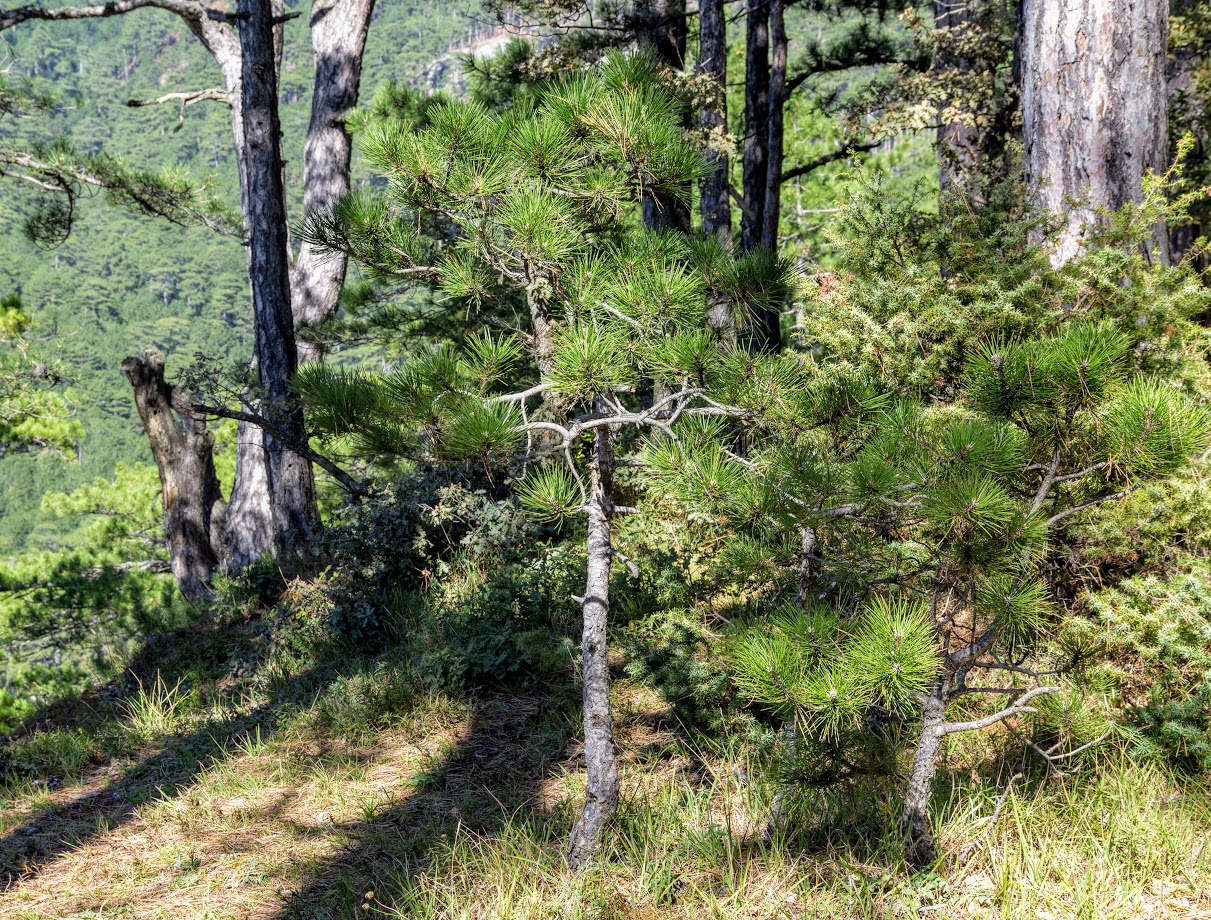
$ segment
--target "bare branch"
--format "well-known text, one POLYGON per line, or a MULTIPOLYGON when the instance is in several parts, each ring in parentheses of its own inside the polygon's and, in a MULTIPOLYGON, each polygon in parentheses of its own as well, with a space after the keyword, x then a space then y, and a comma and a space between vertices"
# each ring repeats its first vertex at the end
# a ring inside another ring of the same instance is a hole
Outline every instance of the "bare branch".
POLYGON ((1111 494, 1104 495, 1058 513, 1049 518, 1045 523, 1049 527, 1072 515, 1104 502, 1118 499, 1126 496, 1137 490, 1138 486, 1134 486, 1111 494))
POLYGON ((7 11, 0 12, 0 32, 30 20, 54 21, 109 17, 148 7, 164 9, 191 20, 198 21, 209 12, 204 6, 191 0, 110 0, 106 3, 49 9, 37 6, 27 6, 7 11))
POLYGON ((1012 716, 1027 713, 1032 713, 1038 711, 1033 707, 1026 705, 1031 700, 1043 695, 1059 692, 1060 688, 1056 686, 1036 687, 1022 695, 1010 706, 992 715, 980 719, 963 722, 944 723, 939 729, 943 735, 986 728, 1012 716))

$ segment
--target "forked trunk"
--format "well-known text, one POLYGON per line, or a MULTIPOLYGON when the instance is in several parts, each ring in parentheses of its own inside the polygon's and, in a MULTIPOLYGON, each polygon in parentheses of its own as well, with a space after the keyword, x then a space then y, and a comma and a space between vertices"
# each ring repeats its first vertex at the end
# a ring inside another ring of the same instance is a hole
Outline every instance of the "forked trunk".
POLYGON ((926 699, 923 705, 922 730, 905 795, 901 817, 901 827, 905 840, 907 864, 914 869, 924 869, 936 860, 936 847, 929 820, 928 808, 937 767, 937 760, 944 736, 945 704, 941 696, 941 690, 937 690, 926 699))
POLYGON ((195 414, 189 400, 164 381, 165 355, 156 349, 149 349, 140 357, 128 357, 121 366, 132 386, 137 409, 147 435, 159 472, 162 488, 166 534, 171 570, 184 597, 192 602, 209 596, 212 578, 219 563, 219 533, 225 509, 213 461, 214 439, 204 420, 195 414))
MULTIPOLYGON (((615 813, 619 797, 619 781, 610 707, 610 677, 607 658, 607 635, 612 548, 610 519, 612 506, 612 444, 608 427, 596 428, 594 461, 592 467, 592 494, 586 510, 588 519, 588 556, 586 586, 582 604, 583 626, 582 650, 584 745, 587 773, 586 802, 581 815, 570 835, 567 852, 569 863, 575 868, 581 867, 599 850, 604 827, 615 813)), ((598 408, 604 411, 605 405, 598 399, 598 408)))

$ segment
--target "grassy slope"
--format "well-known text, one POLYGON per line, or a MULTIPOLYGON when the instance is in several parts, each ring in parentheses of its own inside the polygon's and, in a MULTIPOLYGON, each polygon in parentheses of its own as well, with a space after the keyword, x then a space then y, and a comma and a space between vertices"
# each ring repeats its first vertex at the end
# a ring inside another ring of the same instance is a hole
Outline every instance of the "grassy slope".
POLYGON ((158 638, 132 668, 132 677, 44 714, 37 733, 10 748, 9 782, 0 795, 0 918, 291 918, 361 917, 646 918, 884 917, 889 916, 992 917, 1211 917, 1211 792, 1150 768, 1111 760, 1100 772, 1013 788, 994 826, 989 820, 1002 790, 976 751, 951 750, 936 809, 946 859, 937 872, 911 878, 885 867, 895 865, 890 813, 804 845, 766 832, 771 789, 728 738, 698 749, 677 732, 660 697, 624 679, 616 692, 625 799, 604 860, 582 877, 569 873, 562 860, 563 840, 584 786, 576 739, 576 694, 570 683, 529 693, 482 692, 462 699, 436 694, 404 697, 391 662, 296 670, 265 667, 259 676, 236 677, 243 649, 253 647, 255 624, 195 629, 158 638))

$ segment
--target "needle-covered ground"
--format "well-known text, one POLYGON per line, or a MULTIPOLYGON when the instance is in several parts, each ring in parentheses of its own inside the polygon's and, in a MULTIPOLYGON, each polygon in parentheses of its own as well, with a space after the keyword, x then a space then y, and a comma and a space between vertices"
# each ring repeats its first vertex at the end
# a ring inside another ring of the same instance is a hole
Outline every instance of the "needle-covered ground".
POLYGON ((973 751, 950 750, 936 808, 944 858, 934 871, 911 877, 895 865, 894 804, 819 797, 834 832, 770 830, 772 786, 740 737, 693 743, 679 731, 659 694, 624 679, 615 686, 625 798, 604 854, 588 872, 573 874, 562 861, 563 841, 583 789, 574 686, 555 686, 527 693, 404 694, 389 664, 231 677, 232 629, 211 626, 159 637, 127 676, 91 696, 51 709, 4 753, 6 782, 0 800, 0 917, 7 918, 455 918, 876 918, 1211 918, 1211 791, 1160 770, 1113 759, 1071 777, 1018 782, 1006 796, 997 771, 973 751))

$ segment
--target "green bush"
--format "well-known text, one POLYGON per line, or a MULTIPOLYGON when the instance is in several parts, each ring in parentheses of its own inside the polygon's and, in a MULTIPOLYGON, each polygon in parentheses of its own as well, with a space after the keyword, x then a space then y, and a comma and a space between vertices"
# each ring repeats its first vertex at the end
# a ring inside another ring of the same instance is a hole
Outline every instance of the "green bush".
POLYGON ((1211 573, 1205 561, 1185 558, 1185 570, 1169 577, 1154 575, 1132 578, 1090 596, 1088 617, 1072 617, 1065 623, 1061 641, 1094 661, 1094 668, 1109 674, 1119 686, 1124 718, 1135 726, 1135 754, 1166 758, 1184 769, 1211 771, 1211 573))

